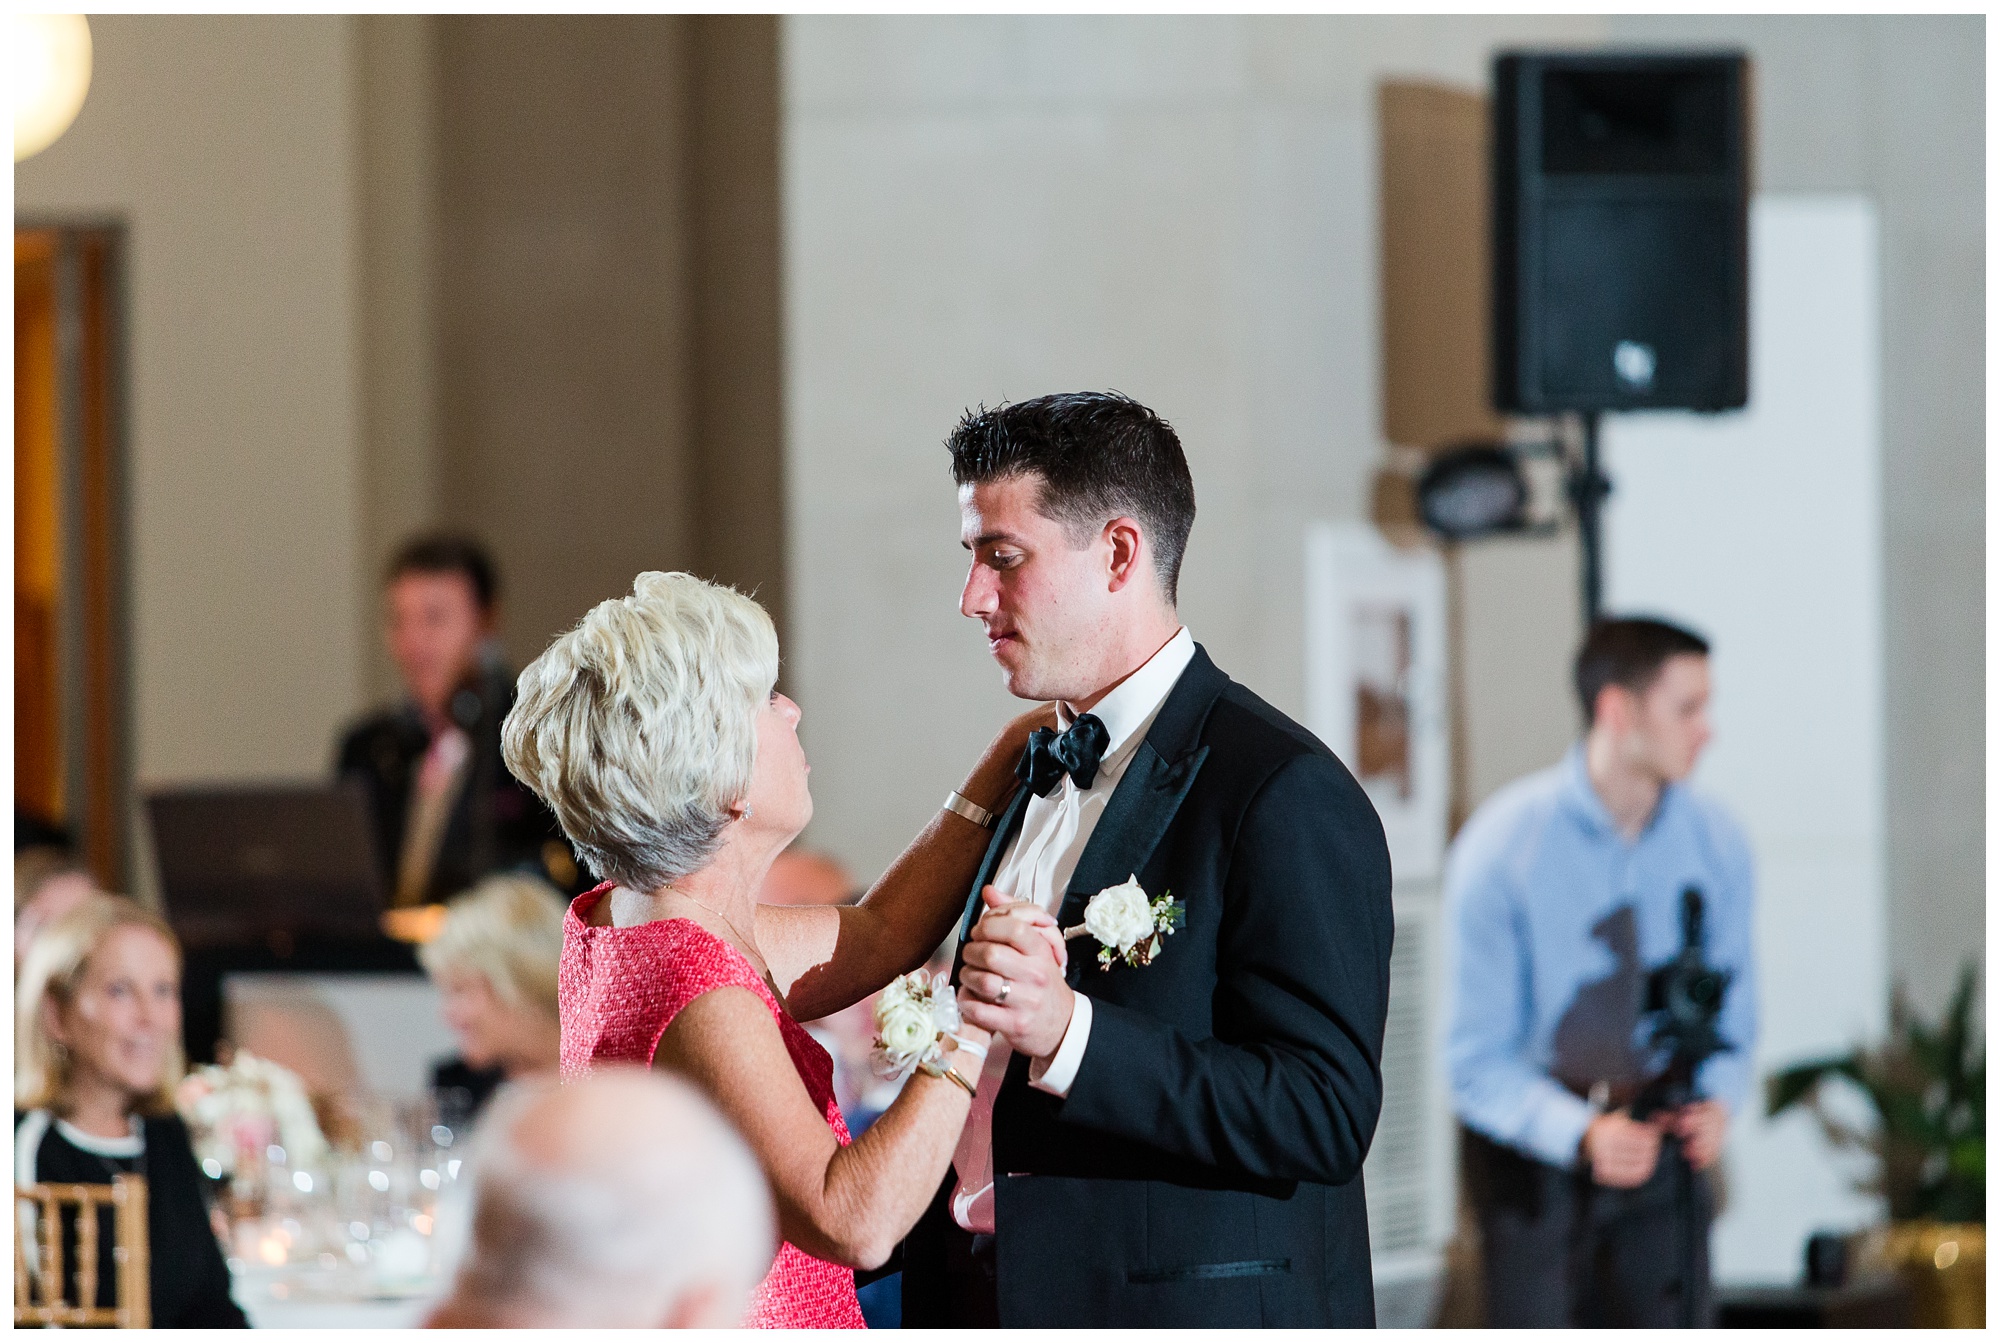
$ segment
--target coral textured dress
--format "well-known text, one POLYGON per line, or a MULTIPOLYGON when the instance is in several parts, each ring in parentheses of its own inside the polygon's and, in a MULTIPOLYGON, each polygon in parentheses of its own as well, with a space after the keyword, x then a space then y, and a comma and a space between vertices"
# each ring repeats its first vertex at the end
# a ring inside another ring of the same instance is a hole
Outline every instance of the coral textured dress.
MULTIPOLYGON (((756 970, 740 952, 690 919, 667 919, 629 927, 589 926, 588 915, 612 888, 610 882, 576 898, 566 916, 560 974, 561 1076, 574 1080, 600 1062, 651 1064, 661 1036, 675 1016, 696 998, 713 989, 734 986, 755 992, 773 1015, 800 1079, 841 1146, 852 1141, 834 1096, 832 1058, 778 1002, 756 970)), ((744 1325, 765 1328, 865 1328, 851 1270, 817 1258, 783 1242, 770 1270, 754 1294, 744 1325)))

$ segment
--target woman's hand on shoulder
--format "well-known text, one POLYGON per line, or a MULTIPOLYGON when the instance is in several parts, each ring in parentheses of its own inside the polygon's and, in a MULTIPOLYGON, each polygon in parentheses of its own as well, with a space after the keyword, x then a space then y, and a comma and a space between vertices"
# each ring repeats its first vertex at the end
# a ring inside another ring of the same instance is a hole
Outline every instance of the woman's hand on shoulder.
POLYGON ((1045 727, 1053 730, 1057 725, 1056 703, 1051 701, 1033 706, 1010 721, 996 738, 992 749, 1000 750, 1016 758, 1025 750, 1030 735, 1035 729, 1045 727))
POLYGON ((1051 702, 1034 706, 1008 722, 988 745, 961 791, 970 800, 991 810, 997 810, 1004 805, 1012 790, 1015 769, 1026 748, 1031 732, 1040 727, 1054 728, 1056 721, 1055 704, 1051 702))

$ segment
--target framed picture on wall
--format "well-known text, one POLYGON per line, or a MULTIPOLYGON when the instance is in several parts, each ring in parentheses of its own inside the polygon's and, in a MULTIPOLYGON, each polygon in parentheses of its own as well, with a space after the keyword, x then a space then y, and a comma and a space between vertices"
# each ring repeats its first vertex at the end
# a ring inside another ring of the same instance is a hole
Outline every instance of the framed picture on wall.
POLYGON ((1395 548, 1370 524, 1317 523, 1308 528, 1306 543, 1306 722, 1365 787, 1383 822, 1397 883, 1438 878, 1446 839, 1449 780, 1445 631, 1446 599, 1443 565, 1434 551, 1395 548))

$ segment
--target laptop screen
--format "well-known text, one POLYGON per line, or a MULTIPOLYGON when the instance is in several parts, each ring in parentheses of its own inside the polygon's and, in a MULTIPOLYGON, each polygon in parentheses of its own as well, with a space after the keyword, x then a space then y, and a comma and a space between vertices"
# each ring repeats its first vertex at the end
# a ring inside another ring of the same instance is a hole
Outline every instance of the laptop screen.
POLYGON ((377 937, 384 899, 363 796, 352 786, 312 783, 161 789, 146 798, 167 914, 178 934, 192 944, 263 939, 273 934, 377 937))

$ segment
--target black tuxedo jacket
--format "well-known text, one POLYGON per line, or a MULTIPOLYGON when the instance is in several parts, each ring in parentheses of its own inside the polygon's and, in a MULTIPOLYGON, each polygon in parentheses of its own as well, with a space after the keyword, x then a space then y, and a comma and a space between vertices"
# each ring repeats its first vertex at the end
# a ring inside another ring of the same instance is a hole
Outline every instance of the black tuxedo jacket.
MULTIPOLYGON (((1088 897, 1135 874, 1151 897, 1167 893, 1186 904, 1186 922, 1149 966, 1098 968, 1094 940, 1072 942, 1068 983, 1093 999, 1092 1035, 1069 1096, 1059 1099, 1028 1087, 1026 1057, 1015 1057, 994 1103, 998 1306, 1003 1326, 1368 1326, 1375 1320, 1362 1169, 1381 1106, 1380 1061, 1393 930, 1390 863, 1380 822, 1358 783, 1316 738, 1218 670, 1199 647, 1118 783, 1078 864, 1057 917, 1063 928, 1080 924, 1088 897)), ((952 1324, 944 1272, 951 1177, 903 1246, 905 1326, 952 1324)), ((1022 789, 1003 814, 967 902, 966 927, 1020 822, 1028 794, 1022 789)))

